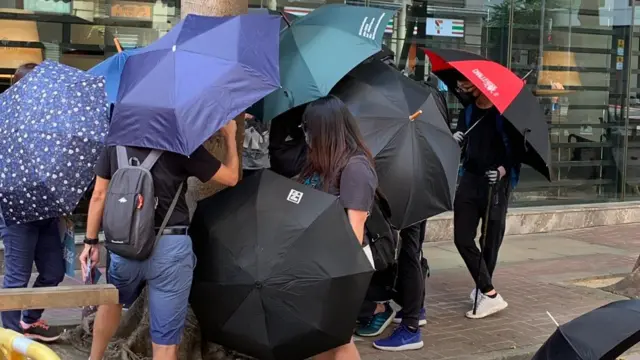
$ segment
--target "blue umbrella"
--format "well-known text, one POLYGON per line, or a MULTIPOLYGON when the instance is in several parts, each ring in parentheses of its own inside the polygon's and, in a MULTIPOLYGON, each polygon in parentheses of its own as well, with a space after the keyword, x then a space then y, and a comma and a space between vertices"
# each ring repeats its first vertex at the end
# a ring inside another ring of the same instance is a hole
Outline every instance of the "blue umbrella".
POLYGON ((125 65, 107 139, 109 145, 138 146, 189 155, 219 129, 254 103, 279 87, 278 40, 280 17, 255 13, 233 17, 210 17, 189 15, 162 38, 129 57, 125 65))
POLYGON ((94 76, 103 76, 106 81, 106 86, 107 98, 110 103, 115 103, 120 82, 120 78, 126 62, 129 56, 139 51, 139 49, 133 49, 129 50, 126 50, 116 54, 103 61, 87 71, 94 76))
POLYGON ((0 177, 0 202, 5 221, 9 224, 22 223, 71 214, 94 177, 93 169, 102 148, 108 129, 108 105, 104 91, 105 82, 102 77, 96 77, 80 70, 47 60, 35 68, 31 73, 0 95, 0 177))
POLYGON ((394 12, 378 8, 332 4, 325 5, 298 19, 291 23, 291 27, 284 29, 280 34, 280 60, 282 88, 272 93, 251 110, 265 121, 270 121, 278 115, 294 107, 302 105, 327 95, 340 79, 359 64, 381 50, 384 32, 394 12))

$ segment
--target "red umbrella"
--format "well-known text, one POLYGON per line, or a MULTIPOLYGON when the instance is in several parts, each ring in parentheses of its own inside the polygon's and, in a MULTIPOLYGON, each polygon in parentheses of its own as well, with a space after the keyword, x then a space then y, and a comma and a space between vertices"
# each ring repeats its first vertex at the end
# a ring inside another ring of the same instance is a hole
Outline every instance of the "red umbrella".
POLYGON ((479 55, 465 51, 448 49, 426 49, 425 52, 431 61, 432 67, 432 72, 437 75, 449 73, 449 76, 443 76, 449 80, 442 79, 449 87, 456 88, 456 84, 457 80, 462 80, 461 76, 455 76, 457 72, 476 86, 481 92, 487 96, 501 113, 504 113, 524 88, 524 81, 508 69, 500 64, 489 60, 479 55))
POLYGON ((424 49, 432 65, 432 72, 452 90, 463 102, 468 101, 460 91, 455 91, 459 80, 468 80, 476 86, 495 106, 516 131, 511 131, 509 135, 519 137, 520 143, 524 144, 522 162, 531 166, 549 179, 550 177, 548 165, 550 161, 549 128, 541 108, 537 100, 525 86, 525 82, 507 68, 495 62, 473 53, 461 50, 447 49, 424 49))

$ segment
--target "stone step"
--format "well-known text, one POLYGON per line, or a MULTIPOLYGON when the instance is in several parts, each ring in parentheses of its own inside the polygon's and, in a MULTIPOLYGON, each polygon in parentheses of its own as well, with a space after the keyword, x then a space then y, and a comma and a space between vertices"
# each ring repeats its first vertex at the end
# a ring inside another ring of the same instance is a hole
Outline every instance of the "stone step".
MULTIPOLYGON (((528 207, 508 209, 505 235, 519 235, 578 229, 599 226, 616 225, 640 222, 640 200, 631 202, 616 202, 596 204, 590 204, 555 206, 528 207)), ((428 219, 426 242, 453 241, 453 212, 448 212, 428 219)))
MULTIPOLYGON (((569 230, 600 226, 627 224, 640 222, 640 200, 630 202, 615 202, 596 204, 590 204, 555 206, 527 207, 510 209, 507 216, 506 235, 519 235, 569 230)), ((426 240, 428 242, 453 241, 453 212, 447 212, 429 219, 426 240)), ((0 240, 0 274, 4 274, 4 248, 0 240)), ((83 248, 82 240, 83 235, 79 233, 76 237, 76 249, 78 256, 83 248)), ((102 252, 101 264, 105 265, 104 252, 102 252)), ((78 261, 75 266, 80 269, 78 261)))

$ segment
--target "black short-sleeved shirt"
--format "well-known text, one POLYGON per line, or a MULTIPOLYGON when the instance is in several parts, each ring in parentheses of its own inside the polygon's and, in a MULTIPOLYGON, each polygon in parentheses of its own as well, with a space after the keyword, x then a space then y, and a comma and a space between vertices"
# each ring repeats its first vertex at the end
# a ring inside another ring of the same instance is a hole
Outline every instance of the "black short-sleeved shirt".
POLYGON ((375 191, 378 185, 378 181, 376 173, 368 159, 363 155, 358 155, 351 158, 343 170, 340 179, 340 189, 333 187, 329 187, 329 193, 340 197, 340 201, 345 209, 365 211, 371 211, 375 196, 375 191))
MULTIPOLYGON (((161 225, 179 187, 180 183, 185 183, 178 201, 167 226, 189 226, 189 211, 186 203, 185 196, 187 189, 186 181, 189 177, 193 176, 204 182, 209 181, 221 167, 221 163, 204 148, 200 145, 190 157, 170 152, 164 152, 157 161, 151 170, 154 181, 155 196, 159 199, 156 211, 155 221, 157 228, 161 225)), ((104 148, 95 167, 96 176, 109 180, 118 168, 116 146, 104 148)), ((130 158, 135 156, 142 163, 151 150, 142 148, 128 147, 127 154, 130 158)))

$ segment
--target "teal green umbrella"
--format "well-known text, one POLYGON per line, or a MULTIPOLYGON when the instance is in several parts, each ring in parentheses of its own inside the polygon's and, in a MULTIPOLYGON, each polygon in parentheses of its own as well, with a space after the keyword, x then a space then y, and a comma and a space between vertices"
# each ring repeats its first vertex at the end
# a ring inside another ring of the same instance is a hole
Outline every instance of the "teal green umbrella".
POLYGON ((381 50, 383 36, 387 25, 393 15, 393 11, 377 8, 332 4, 323 6, 292 22, 290 27, 282 30, 280 34, 280 64, 281 88, 265 97, 257 112, 263 121, 270 121, 278 115, 292 108, 312 101, 327 95, 341 78, 363 61, 381 50))

